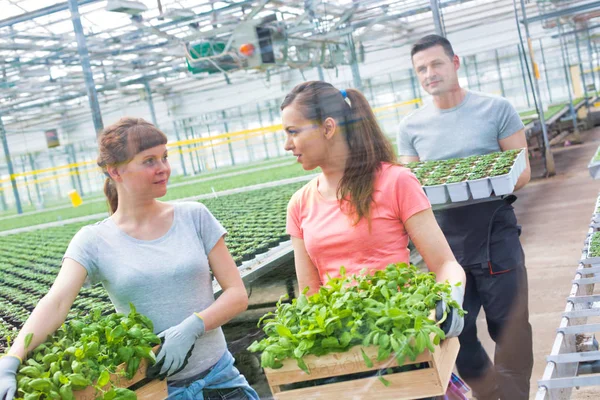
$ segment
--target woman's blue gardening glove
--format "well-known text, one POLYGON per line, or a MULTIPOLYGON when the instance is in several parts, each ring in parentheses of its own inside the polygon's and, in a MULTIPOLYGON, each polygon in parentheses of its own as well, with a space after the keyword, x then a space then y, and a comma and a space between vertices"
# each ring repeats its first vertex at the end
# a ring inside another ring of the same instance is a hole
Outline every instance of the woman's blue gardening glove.
POLYGON ((190 355, 196 340, 205 333, 205 328, 204 321, 197 314, 193 314, 179 324, 168 329, 158 334, 159 338, 164 338, 164 342, 161 347, 156 360, 156 367, 162 365, 159 374, 162 377, 170 376, 179 371, 184 365, 190 355))
POLYGON ((17 384, 16 375, 21 362, 19 357, 7 355, 0 358, 0 400, 11 400, 13 399, 17 389, 17 384))
MULTIPOLYGON (((445 312, 447 312, 447 318, 439 325, 446 335, 446 338, 457 337, 460 335, 464 327, 464 316, 460 316, 457 309, 453 307, 449 307, 444 300, 439 300, 436 305, 436 320, 439 321, 443 318, 445 312)), ((451 298, 458 303, 461 308, 463 304, 464 294, 464 289, 462 285, 460 286, 452 285, 451 298)))

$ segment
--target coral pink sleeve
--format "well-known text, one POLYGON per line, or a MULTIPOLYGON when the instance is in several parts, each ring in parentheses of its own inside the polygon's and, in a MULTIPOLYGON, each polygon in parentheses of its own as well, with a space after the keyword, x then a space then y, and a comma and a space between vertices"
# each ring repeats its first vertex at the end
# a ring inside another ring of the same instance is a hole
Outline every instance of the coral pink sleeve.
POLYGON ((303 231, 301 227, 301 216, 300 197, 297 192, 290 200, 288 204, 287 212, 286 225, 286 232, 291 236, 303 239, 303 231))
POLYGON ((397 202, 397 214, 403 224, 412 216, 424 210, 431 208, 430 203, 421 185, 413 173, 409 169, 402 167, 394 166, 390 168, 394 172, 388 175, 395 180, 394 184, 389 186, 395 187, 395 198, 397 202))

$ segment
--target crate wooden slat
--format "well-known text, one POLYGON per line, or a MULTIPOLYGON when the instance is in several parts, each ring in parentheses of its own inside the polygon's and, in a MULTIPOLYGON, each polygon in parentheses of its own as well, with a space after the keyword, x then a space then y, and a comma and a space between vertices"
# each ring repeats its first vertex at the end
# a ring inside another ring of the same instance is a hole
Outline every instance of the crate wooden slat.
POLYGON ((397 362, 393 356, 381 362, 377 362, 377 348, 373 346, 368 347, 356 346, 344 353, 332 353, 321 357, 311 356, 303 357, 311 374, 307 374, 299 368, 293 359, 285 360, 281 369, 265 368, 265 373, 272 392, 276 400, 314 399, 347 398, 352 393, 351 399, 382 399, 398 400, 440 395, 445 393, 459 349, 459 343, 457 337, 442 341, 433 354, 427 350, 414 361, 406 359, 405 365, 420 363, 428 363, 428 368, 389 374, 383 377, 392 384, 387 387, 376 377, 361 378, 343 382, 329 383, 305 388, 286 390, 281 386, 293 383, 304 382, 331 377, 338 377, 351 374, 382 369, 397 366, 397 362), (367 368, 361 353, 361 347, 373 362, 373 368, 367 368))

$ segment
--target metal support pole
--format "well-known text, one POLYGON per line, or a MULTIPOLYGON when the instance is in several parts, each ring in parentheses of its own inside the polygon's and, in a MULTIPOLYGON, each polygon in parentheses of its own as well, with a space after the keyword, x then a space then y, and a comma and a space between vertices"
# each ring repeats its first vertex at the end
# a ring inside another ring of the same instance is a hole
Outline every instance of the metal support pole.
MULTIPOLYGON (((227 138, 230 157, 232 166, 236 166, 235 161, 233 149, 231 141, 231 138, 227 138)), ((227 116, 225 110, 222 110, 222 115, 225 133, 229 133, 229 130, 227 120, 227 116)))
POLYGON ((320 82, 321 81, 325 81, 324 73, 322 67, 319 65, 316 66, 320 82))
MULTIPOLYGON (((413 68, 410 68, 410 75, 411 85, 412 89, 413 99, 416 100, 420 98, 420 92, 419 85, 416 78, 413 68)), ((414 104, 415 109, 419 108, 419 103, 417 100, 414 104)))
POLYGON ((55 168, 54 157, 51 151, 49 153, 49 158, 51 166, 53 170, 54 179, 56 187, 58 198, 62 198, 62 196, 59 179, 57 176, 57 172, 53 169, 55 168))
POLYGON ((548 75, 548 68, 547 64, 545 60, 545 55, 544 53, 542 40, 540 39, 539 41, 542 59, 542 62, 544 66, 544 72, 547 88, 549 98, 549 102, 550 104, 553 102, 552 97, 551 91, 551 87, 548 75))
MULTIPOLYGON (((255 161, 254 160, 254 153, 252 149, 249 141, 247 137, 244 140, 245 145, 248 156, 248 160, 251 162, 255 161)), ((242 130, 246 130, 247 129, 247 125, 245 119, 244 121, 243 115, 242 108, 238 106, 238 113, 242 126, 242 130)))
POLYGON ((69 8, 76 38, 78 51, 84 76, 87 93, 95 130, 98 136, 103 129, 103 123, 92 73, 86 40, 80 18, 78 0, 68 0, 69 8))
POLYGON ((589 109, 588 92, 582 60, 580 48, 580 43, 579 38, 577 33, 575 31, 574 35, 575 35, 577 54, 577 58, 578 60, 581 77, 584 93, 585 104, 588 112, 589 114, 589 109))
POLYGON ((587 45, 588 55, 589 67, 591 75, 592 82, 594 86, 594 92, 592 97, 596 97, 596 93, 598 92, 598 88, 596 82, 593 65, 593 53, 591 43, 591 39, 589 33, 589 27, 587 30, 587 45))
POLYGON ((467 80, 467 85, 471 90, 470 76, 468 62, 466 57, 462 59, 462 64, 464 68, 465 74, 465 76, 467 80))
POLYGON ((479 76, 478 65, 476 57, 476 55, 473 55, 473 59, 475 68, 475 74, 478 91, 481 91, 480 81, 479 76))
MULTIPOLYGON (((90 193, 94 191, 94 189, 92 185, 92 183, 89 172, 84 172, 84 175, 86 179, 86 181, 88 185, 89 191, 88 193, 90 193)), ((81 142, 79 145, 81 154, 85 154, 85 149, 83 144, 81 142)))
MULTIPOLYGON (((595 41, 594 43, 594 52, 596 56, 596 68, 598 76, 599 82, 599 87, 600 85, 600 54, 598 51, 597 45, 595 41)), ((599 91, 598 89, 597 92, 599 91)), ((600 90, 600 87, 599 88, 600 90)))
POLYGON ((526 96, 528 107, 531 108, 531 103, 529 94, 527 86, 527 82, 525 72, 524 63, 523 59, 524 55, 522 53, 520 45, 517 45, 518 50, 519 54, 520 65, 522 76, 524 87, 524 89, 526 96))
POLYGON ((575 134, 578 134, 577 123, 574 108, 573 106, 572 85, 570 74, 567 61, 569 57, 567 45, 563 36, 563 29, 559 19, 557 19, 557 23, 559 31, 559 39, 561 47, 561 51, 563 59, 563 66, 566 80, 567 84, 567 90, 569 101, 570 115, 572 119, 573 127, 575 134))
MULTIPOLYGON (((215 151, 214 145, 211 139, 210 144, 211 150, 213 158, 214 168, 215 169, 217 169, 218 168, 215 151)), ((207 124, 207 130, 209 138, 211 137, 210 124, 207 124)))
MULTIPOLYGON (((392 92, 394 100, 393 100, 395 104, 396 102, 396 100, 395 91, 393 79, 391 74, 392 73, 388 74, 389 82, 392 92)), ((398 107, 395 107, 395 112, 397 123, 400 123, 400 116, 399 112, 398 107)))
POLYGON ((367 81, 369 92, 370 98, 371 96, 370 102, 373 107, 375 107, 375 99, 372 87, 372 80, 369 78, 367 81))
POLYGON ((0 208, 2 211, 6 211, 8 208, 5 197, 3 184, 1 182, 0 184, 0 208))
POLYGON ((499 82, 502 97, 506 97, 505 90, 503 83, 503 81, 500 64, 498 52, 497 48, 495 51, 495 55, 496 65, 499 82))
MULTIPOLYGON (((195 176, 198 172, 196 168, 196 165, 194 161, 194 157, 191 150, 193 145, 195 144, 189 144, 185 147, 187 148, 190 161, 192 168, 193 173, 195 176)), ((182 121, 182 125, 185 136, 185 139, 188 140, 190 139, 189 134, 185 121, 182 121)))
POLYGON ((430 0, 430 4, 432 13, 433 20, 435 28, 435 31, 437 35, 445 37, 446 33, 445 34, 444 28, 441 21, 439 7, 438 0, 430 0))
MULTIPOLYGON (((203 157, 200 157, 198 148, 195 150, 194 151, 195 155, 197 164, 198 164, 199 170, 201 173, 204 169, 203 162, 203 157)), ((192 126, 188 126, 191 133, 192 138, 195 139, 196 137, 196 133, 193 127, 192 126)))
MULTIPOLYGON (((281 154, 282 146, 279 145, 278 134, 278 132, 273 132, 275 146, 277 150, 277 155, 281 157, 281 154)), ((275 124, 273 109, 269 101, 269 116, 270 124, 273 125, 275 124)))
MULTIPOLYGON (((33 205, 34 203, 32 198, 27 175, 23 175, 24 180, 24 184, 27 192, 27 196, 29 205, 33 205)), ((26 173, 26 157, 25 155, 21 155, 20 157, 22 173, 26 173)))
MULTIPOLYGON (((266 134, 267 133, 263 133, 262 138, 263 136, 263 141, 265 152, 266 159, 270 159, 266 134)), ((257 110, 257 114, 260 126, 263 127, 262 115, 261 114, 260 106, 257 102, 256 108, 257 110)))
POLYGON ((353 84, 356 89, 362 91, 362 82, 359 69, 354 40, 353 39, 352 34, 348 34, 348 39, 347 37, 348 44, 350 48, 352 59, 351 65, 351 69, 353 80, 353 84))
MULTIPOLYGON (((180 161, 184 176, 187 176, 187 172, 186 168, 185 161, 182 149, 182 147, 180 144, 179 149, 180 161)), ((174 131, 176 138, 177 141, 180 142, 180 136, 176 121, 173 121, 173 125, 174 131)))
POLYGON ((158 125, 156 117, 155 109, 153 101, 151 89, 150 85, 148 81, 144 81, 144 86, 146 94, 146 100, 147 100, 151 115, 152 123, 157 127, 159 126, 158 125))
MULTIPOLYGON (((74 168, 75 175, 71 175, 71 179, 73 188, 79 191, 80 196, 84 196, 83 188, 82 188, 80 176, 78 167, 76 165, 74 168)), ((73 144, 69 144, 66 148, 67 154, 71 164, 76 164, 77 162, 76 156, 73 144)))
POLYGON ((8 167, 8 171, 11 182, 12 187, 18 214, 22 214, 23 212, 18 190, 14 176, 14 171, 7 140, 6 136, 6 132, 3 123, 1 114, 0 117, 0 139, 2 142, 5 158, 8 167))
MULTIPOLYGON (((542 127, 542 132, 545 149, 546 176, 552 176, 556 174, 554 160, 549 141, 548 136, 544 113, 543 103, 540 94, 538 79, 538 76, 534 76, 532 80, 539 107, 539 116, 542 127)), ((534 72, 536 67, 531 39, 527 22, 525 5, 524 0, 521 0, 521 6, 525 29, 526 36, 529 47, 531 64, 534 72)))
MULTIPOLYGON (((44 201, 40 191, 39 185, 37 181, 37 174, 34 174, 33 177, 35 184, 37 198, 39 203, 43 205, 44 201)), ((32 153, 28 153, 28 156, 31 170, 34 171, 36 170, 35 160, 34 159, 32 153)))

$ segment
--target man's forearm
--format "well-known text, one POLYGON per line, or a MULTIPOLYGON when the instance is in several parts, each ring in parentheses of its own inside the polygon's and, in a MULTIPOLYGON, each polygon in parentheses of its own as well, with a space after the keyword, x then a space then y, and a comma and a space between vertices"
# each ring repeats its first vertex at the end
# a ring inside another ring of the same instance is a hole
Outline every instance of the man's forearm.
POLYGON ((522 188, 523 187, 530 181, 531 173, 529 168, 527 168, 523 171, 519 177, 515 186, 514 191, 516 191, 522 188))

